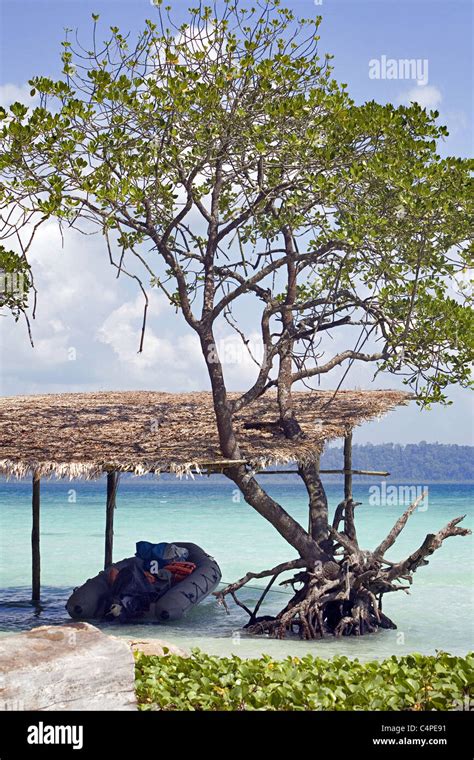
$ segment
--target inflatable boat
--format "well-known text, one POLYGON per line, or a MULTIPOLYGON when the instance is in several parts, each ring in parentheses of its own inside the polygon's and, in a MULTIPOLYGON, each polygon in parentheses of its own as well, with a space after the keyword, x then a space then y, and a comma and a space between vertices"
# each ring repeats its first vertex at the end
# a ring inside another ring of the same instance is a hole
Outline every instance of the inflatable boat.
MULTIPOLYGON (((187 550, 187 561, 197 566, 188 576, 174 585, 149 604, 148 609, 127 622, 153 622, 160 623, 178 620, 194 606, 198 604, 217 587, 221 579, 221 571, 216 561, 201 548, 193 543, 181 542, 172 542, 175 546, 187 550)), ((107 615, 111 605, 111 589, 109 577, 109 567, 87 580, 82 586, 75 588, 65 606, 71 618, 82 620, 108 619, 107 615)), ((145 563, 140 557, 134 556, 115 563, 111 566, 118 571, 127 568, 145 570, 145 563)))

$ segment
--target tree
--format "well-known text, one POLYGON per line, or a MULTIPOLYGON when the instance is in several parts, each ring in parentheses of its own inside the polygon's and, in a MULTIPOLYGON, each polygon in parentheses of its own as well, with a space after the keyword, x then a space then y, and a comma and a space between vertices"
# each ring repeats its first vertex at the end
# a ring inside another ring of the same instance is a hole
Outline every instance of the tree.
MULTIPOLYGON (((276 0, 263 0, 253 10, 228 0, 219 16, 203 4, 189 11, 189 22, 178 27, 157 0, 157 21, 149 20, 135 43, 113 26, 105 43, 98 42, 98 15, 90 48, 63 41, 63 78, 34 77, 30 83, 41 104, 31 111, 18 102, 2 113, 1 193, 4 206, 15 213, 2 215, 5 232, 21 234, 25 218, 57 219, 62 226, 96 225, 103 234, 111 263, 120 273, 137 278, 146 295, 139 270, 167 297, 198 337, 209 376, 222 455, 229 460, 242 459, 233 416, 272 388, 276 390, 280 415, 278 423, 289 439, 302 435, 292 404, 292 386, 358 361, 373 364, 375 370, 402 374, 422 405, 445 400, 449 384, 469 385, 468 363, 473 358, 473 311, 452 285, 469 264, 469 161, 438 156, 437 143, 448 131, 416 104, 397 108, 370 102, 358 106, 332 77, 328 58, 318 58, 319 19, 299 20, 276 0), (228 398, 224 368, 215 337, 216 325, 225 318, 250 349, 241 316, 249 299, 260 304, 261 353, 255 382, 235 401, 228 398), (331 355, 327 337, 334 333, 346 337, 346 349, 331 355)), ((467 534, 456 518, 402 562, 392 565, 383 558, 415 507, 410 506, 375 552, 363 552, 358 545, 351 497, 347 494, 331 524, 316 451, 312 462, 299 465, 299 473, 307 489, 310 518, 308 531, 265 491, 246 465, 229 465, 224 473, 240 488, 247 502, 274 526, 298 554, 298 558, 257 576, 274 579, 286 569, 302 570, 292 579, 295 596, 275 620, 250 619, 254 630, 269 630, 281 635, 295 625, 303 636, 365 632, 393 624, 381 613, 381 595, 399 589, 447 536, 467 534)), ((221 598, 245 584, 252 574, 222 592, 221 598)))

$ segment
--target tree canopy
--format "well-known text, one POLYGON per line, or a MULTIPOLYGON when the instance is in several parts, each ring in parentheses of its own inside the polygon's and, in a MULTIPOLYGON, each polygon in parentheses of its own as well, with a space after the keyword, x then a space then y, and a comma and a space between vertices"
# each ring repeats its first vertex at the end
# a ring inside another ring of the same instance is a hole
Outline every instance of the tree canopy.
POLYGON ((397 107, 369 102, 358 106, 332 77, 329 61, 318 56, 320 18, 304 20, 269 0, 252 9, 228 0, 219 18, 206 6, 189 10, 189 21, 177 27, 158 1, 156 21, 149 20, 136 41, 113 26, 103 42, 99 16, 93 16, 93 39, 87 48, 63 41, 63 76, 57 81, 37 75, 30 83, 41 104, 32 110, 17 102, 0 111, 2 147, 0 159, 3 237, 14 236, 20 228, 53 217, 63 225, 96 224, 107 238, 111 260, 125 273, 131 254, 142 263, 142 275, 131 263, 132 273, 160 288, 193 328, 231 315, 236 298, 251 291, 262 303, 262 340, 266 353, 257 382, 245 402, 268 386, 275 358, 290 347, 296 369, 291 380, 308 379, 355 361, 373 362, 377 368, 403 375, 422 402, 445 400, 449 384, 467 385, 473 352, 472 312, 463 296, 453 292, 456 275, 468 267, 472 211, 468 160, 438 155, 438 142, 448 134, 435 111, 428 113, 417 104, 397 107), (345 326, 347 349, 331 356, 322 340, 327 333, 345 326), (290 236, 295 270, 290 284, 286 275, 290 236), (282 321, 282 303, 292 318, 280 331, 274 324, 282 321))

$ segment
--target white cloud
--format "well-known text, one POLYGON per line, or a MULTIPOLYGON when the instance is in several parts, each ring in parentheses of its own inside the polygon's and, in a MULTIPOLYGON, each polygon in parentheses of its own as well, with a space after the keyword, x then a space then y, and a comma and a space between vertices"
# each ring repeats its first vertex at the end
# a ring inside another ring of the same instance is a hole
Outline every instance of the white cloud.
POLYGON ((0 106, 7 107, 17 101, 29 106, 35 105, 38 99, 37 94, 34 97, 30 96, 31 86, 28 84, 18 85, 11 83, 0 85, 0 106))
POLYGON ((442 114, 442 119, 448 128, 449 132, 451 138, 469 129, 469 121, 465 112, 461 110, 448 110, 442 114))
POLYGON ((92 384, 98 359, 93 350, 93 326, 96 321, 101 321, 117 302, 123 284, 114 280, 113 273, 108 263, 103 241, 99 236, 83 237, 80 233, 70 230, 65 233, 64 249, 57 226, 54 222, 48 222, 38 229, 29 257, 38 293, 36 318, 31 321, 34 348, 30 346, 23 318, 16 324, 10 316, 0 320, 0 352, 2 359, 0 382, 2 394, 52 391, 51 383, 62 386, 62 390, 78 389, 90 377, 92 384))
POLYGON ((442 94, 440 90, 433 85, 419 85, 412 88, 408 91, 400 95, 399 100, 400 103, 408 104, 412 102, 417 102, 422 108, 433 109, 437 107, 442 101, 442 94))
POLYGON ((39 228, 29 256, 39 293, 38 304, 38 316, 73 324, 81 312, 89 312, 93 316, 95 310, 108 310, 116 301, 117 296, 113 272, 108 264, 103 238, 99 235, 85 237, 77 231, 68 230, 64 245, 56 223, 52 221, 44 224, 39 228), (91 301, 94 307, 91 311, 91 301))
MULTIPOLYGON (((126 302, 111 312, 97 330, 96 335, 99 341, 110 346, 120 361, 126 363, 130 362, 143 369, 152 366, 158 361, 161 351, 170 354, 164 342, 156 336, 150 326, 146 332, 144 351, 137 355, 140 341, 140 334, 144 309, 144 297, 139 292, 134 300, 126 302)), ((155 318, 163 309, 163 305, 156 293, 149 293, 149 308, 155 318)))
POLYGON ((122 380, 125 379, 132 386, 139 385, 159 390, 198 389, 206 385, 204 364, 197 334, 175 335, 173 321, 166 319, 166 311, 170 308, 165 300, 152 291, 149 295, 149 318, 145 335, 143 351, 138 353, 143 314, 144 301, 141 292, 134 299, 126 302, 111 312, 95 332, 99 342, 111 348, 122 380))
MULTIPOLYGON (((133 382, 160 390, 194 389, 199 390, 209 388, 209 381, 198 337, 191 331, 183 335, 175 335, 175 329, 182 324, 177 316, 175 322, 170 311, 167 319, 168 304, 152 291, 150 295, 149 313, 153 315, 146 329, 143 352, 138 353, 143 312, 143 299, 141 295, 113 310, 97 331, 98 340, 112 348, 120 367, 120 375, 133 382)), ((253 383, 258 371, 240 337, 235 333, 222 328, 217 330, 216 339, 217 349, 222 365, 229 390, 244 390, 253 383)), ((261 359, 261 341, 258 334, 251 332, 248 337, 254 354, 257 360, 261 359)))

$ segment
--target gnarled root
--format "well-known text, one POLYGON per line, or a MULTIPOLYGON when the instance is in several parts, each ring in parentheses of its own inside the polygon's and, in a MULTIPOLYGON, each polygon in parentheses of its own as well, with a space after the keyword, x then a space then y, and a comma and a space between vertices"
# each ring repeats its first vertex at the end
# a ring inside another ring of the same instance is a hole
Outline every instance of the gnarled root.
POLYGON ((282 639, 288 632, 296 632, 303 639, 314 639, 332 635, 336 637, 351 635, 359 636, 382 629, 397 627, 382 611, 381 602, 384 594, 402 590, 408 593, 415 572, 418 568, 428 564, 428 557, 450 536, 471 534, 469 529, 457 527, 464 517, 455 518, 435 534, 428 534, 420 547, 404 560, 394 564, 384 559, 384 552, 392 545, 416 507, 418 498, 399 519, 386 538, 373 552, 362 551, 356 542, 344 533, 340 533, 333 527, 329 529, 334 548, 334 559, 324 562, 299 559, 278 565, 270 570, 257 573, 248 573, 241 580, 214 594, 226 606, 225 597, 229 594, 249 614, 249 622, 245 627, 251 633, 259 634, 266 633, 282 639), (293 585, 294 594, 286 606, 278 615, 257 617, 262 601, 281 572, 302 568, 293 578, 283 581, 281 585, 293 585), (237 600, 236 591, 252 579, 271 577, 253 612, 237 600))
POLYGON ((289 632, 296 632, 304 639, 324 638, 330 634, 337 637, 348 635, 361 635, 374 632, 380 627, 387 628, 397 628, 381 611, 374 595, 366 589, 359 588, 355 590, 350 587, 348 592, 346 581, 334 580, 326 583, 309 583, 297 592, 285 608, 274 618, 257 619, 254 624, 245 626, 250 633, 268 633, 282 639, 289 632))

